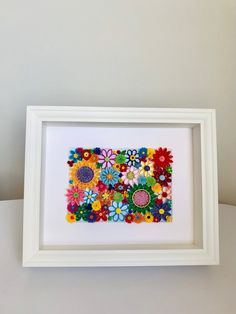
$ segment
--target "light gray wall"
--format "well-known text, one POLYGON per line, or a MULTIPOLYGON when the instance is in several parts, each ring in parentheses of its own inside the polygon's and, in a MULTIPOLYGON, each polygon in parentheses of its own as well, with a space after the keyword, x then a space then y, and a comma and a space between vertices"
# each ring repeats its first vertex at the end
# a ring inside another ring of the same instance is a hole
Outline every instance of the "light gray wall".
POLYGON ((235 129, 236 107, 236 1, 232 0, 89 0, 43 0, 39 1, 21 0, 0 1, 0 143, 1 147, 0 162, 0 199, 22 198, 23 194, 23 177, 25 110, 26 105, 39 105, 146 106, 169 107, 205 107, 217 109, 218 122, 219 174, 220 202, 236 204, 236 169, 235 165, 236 155, 236 134, 235 129))

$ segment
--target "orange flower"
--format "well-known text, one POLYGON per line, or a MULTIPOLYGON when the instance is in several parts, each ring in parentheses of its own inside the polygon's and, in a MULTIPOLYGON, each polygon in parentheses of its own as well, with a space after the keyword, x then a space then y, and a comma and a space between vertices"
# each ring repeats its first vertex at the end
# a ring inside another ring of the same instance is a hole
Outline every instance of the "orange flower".
POLYGON ((98 155, 94 154, 92 154, 90 158, 90 161, 93 162, 97 162, 98 160, 98 155))
POLYGON ((142 214, 137 212, 137 214, 136 212, 133 216, 134 220, 135 223, 139 223, 143 222, 144 218, 142 214))
POLYGON ((105 190, 107 191, 100 192, 97 197, 97 200, 100 201, 101 205, 107 204, 106 205, 110 206, 113 200, 114 191, 109 191, 105 190))
POLYGON ((120 167, 121 165, 117 163, 115 163, 114 165, 113 163, 113 168, 117 170, 118 171, 120 171, 120 167))

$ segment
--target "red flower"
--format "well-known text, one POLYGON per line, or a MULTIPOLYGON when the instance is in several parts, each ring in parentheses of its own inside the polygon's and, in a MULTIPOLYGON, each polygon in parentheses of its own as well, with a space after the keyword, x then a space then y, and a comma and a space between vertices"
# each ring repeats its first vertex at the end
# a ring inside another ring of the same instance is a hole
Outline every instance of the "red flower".
POLYGON ((128 186, 126 185, 122 182, 122 183, 119 182, 115 184, 114 187, 115 191, 122 193, 125 191, 126 191, 128 186))
POLYGON ((69 160, 71 161, 67 161, 67 163, 71 168, 73 166, 74 162, 73 160, 69 160))
POLYGON ((97 221, 101 221, 99 220, 107 221, 108 217, 107 219, 107 216, 109 212, 109 210, 102 209, 96 212, 97 217, 96 220, 97 221))
POLYGON ((134 219, 133 215, 131 214, 127 214, 125 217, 125 221, 128 223, 132 223, 134 219))
POLYGON ((83 153, 83 148, 79 147, 80 148, 76 148, 76 151, 77 153, 82 155, 83 153))
POLYGON ((128 200, 125 196, 125 198, 123 198, 122 203, 124 204, 128 204, 128 200))
POLYGON ((162 203, 162 200, 157 198, 156 197, 155 202, 158 206, 159 205, 162 203))
POLYGON ((91 151, 89 150, 83 150, 83 154, 82 155, 85 160, 89 160, 91 156, 91 151))
POLYGON ((160 220, 160 218, 156 216, 154 216, 153 221, 153 222, 157 222, 157 224, 160 220))
POLYGON ((155 154, 153 156, 153 160, 156 166, 162 167, 164 168, 170 165, 173 161, 172 158, 174 157, 170 154, 172 153, 166 149, 168 148, 164 148, 164 149, 160 147, 158 150, 155 150, 155 154))
POLYGON ((140 161, 146 162, 147 161, 147 157, 145 156, 144 156, 140 158, 140 161))
POLYGON ((127 164, 121 164, 120 167, 120 171, 122 172, 126 172, 127 170, 127 164))
POLYGON ((78 205, 76 204, 72 205, 70 202, 67 206, 67 210, 71 213, 75 213, 78 209, 78 205))
POLYGON ((100 192, 106 191, 104 190, 108 187, 101 181, 98 181, 97 187, 100 192))
POLYGON ((162 185, 163 186, 168 186, 171 182, 172 181, 171 178, 171 173, 169 173, 165 170, 161 168, 156 168, 158 169, 154 171, 154 177, 158 183, 162 185))

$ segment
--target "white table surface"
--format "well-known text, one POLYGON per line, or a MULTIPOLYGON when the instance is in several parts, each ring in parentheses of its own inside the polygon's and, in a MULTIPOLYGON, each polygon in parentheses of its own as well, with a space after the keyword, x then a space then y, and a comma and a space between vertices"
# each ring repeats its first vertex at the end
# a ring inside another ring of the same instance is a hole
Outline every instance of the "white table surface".
POLYGON ((221 265, 215 266, 144 267, 118 268, 22 268, 21 264, 22 252, 22 200, 0 202, 0 247, 1 251, 0 266, 0 314, 55 314, 77 313, 81 314, 94 313, 121 313, 156 314, 183 313, 193 314, 198 313, 205 314, 236 314, 236 229, 235 225, 236 219, 236 207, 227 205, 220 205, 220 253, 221 265))

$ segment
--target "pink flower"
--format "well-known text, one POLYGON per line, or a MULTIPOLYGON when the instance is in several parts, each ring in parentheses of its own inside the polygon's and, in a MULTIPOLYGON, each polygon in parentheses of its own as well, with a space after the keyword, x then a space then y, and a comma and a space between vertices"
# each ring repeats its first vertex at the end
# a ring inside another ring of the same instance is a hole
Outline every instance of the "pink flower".
POLYGON ((81 201, 82 203, 84 199, 84 191, 78 188, 73 186, 71 189, 67 189, 67 193, 66 195, 68 203, 72 203, 70 204, 72 205, 76 204, 79 205, 81 201))
POLYGON ((163 190, 158 193, 158 197, 156 197, 164 203, 168 200, 171 199, 171 189, 167 187, 164 186, 162 189, 163 190))
POLYGON ((112 149, 107 150, 103 149, 102 148, 101 154, 99 156, 98 163, 102 164, 102 165, 103 170, 104 168, 111 167, 115 162, 116 155, 113 153, 112 149))
POLYGON ((123 172, 122 179, 124 180, 124 184, 128 185, 129 183, 132 187, 134 184, 138 184, 138 182, 139 170, 133 166, 129 167, 128 167, 126 172, 124 174, 123 172))

